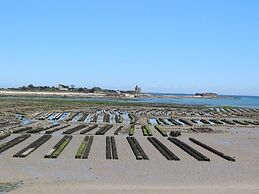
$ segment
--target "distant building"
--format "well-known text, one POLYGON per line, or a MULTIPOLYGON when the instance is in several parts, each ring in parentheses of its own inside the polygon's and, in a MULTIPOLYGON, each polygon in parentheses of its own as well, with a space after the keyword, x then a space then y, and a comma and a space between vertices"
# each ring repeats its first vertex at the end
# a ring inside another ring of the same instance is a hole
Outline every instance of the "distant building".
POLYGON ((127 98, 134 98, 135 96, 136 95, 126 93, 126 94, 123 95, 127 98))
POLYGON ((69 90, 69 86, 64 86, 66 85, 59 84, 58 89, 61 91, 68 91, 69 90))
POLYGON ((135 90, 135 94, 141 94, 141 88, 137 85, 136 84, 135 90))

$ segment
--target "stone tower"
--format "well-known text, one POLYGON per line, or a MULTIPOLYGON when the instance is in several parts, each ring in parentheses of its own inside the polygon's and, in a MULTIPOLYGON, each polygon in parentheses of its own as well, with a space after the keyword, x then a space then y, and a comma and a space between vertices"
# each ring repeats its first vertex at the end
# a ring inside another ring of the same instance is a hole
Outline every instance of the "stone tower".
POLYGON ((136 84, 135 90, 135 94, 140 94, 141 92, 141 88, 137 85, 136 84))

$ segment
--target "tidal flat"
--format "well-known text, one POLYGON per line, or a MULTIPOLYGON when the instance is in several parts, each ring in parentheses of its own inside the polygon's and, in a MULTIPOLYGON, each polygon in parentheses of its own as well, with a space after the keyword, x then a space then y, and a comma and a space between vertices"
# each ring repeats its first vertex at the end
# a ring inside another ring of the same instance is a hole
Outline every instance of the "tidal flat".
POLYGON ((254 108, 226 107, 217 107, 171 104, 143 103, 99 101, 82 101, 67 99, 9 98, 0 100, 0 163, 1 167, 0 182, 1 192, 16 193, 141 193, 173 193, 258 193, 259 189, 259 160, 258 156, 259 136, 259 110, 254 108))

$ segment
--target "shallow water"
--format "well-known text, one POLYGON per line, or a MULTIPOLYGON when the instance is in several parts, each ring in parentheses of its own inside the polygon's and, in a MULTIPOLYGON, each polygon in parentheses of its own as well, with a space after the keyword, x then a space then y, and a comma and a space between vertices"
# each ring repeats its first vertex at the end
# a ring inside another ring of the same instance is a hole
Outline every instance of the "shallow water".
POLYGON ((129 117, 128 112, 122 112, 123 122, 123 123, 130 124, 131 123, 131 119, 129 117))
POLYGON ((16 114, 16 119, 17 117, 20 121, 22 125, 27 125, 33 122, 31 120, 26 118, 22 115, 20 114, 16 114))
POLYGON ((64 112, 60 118, 59 121, 62 121, 67 118, 70 114, 71 113, 65 112, 64 112))
POLYGON ((157 125, 156 119, 152 118, 150 120, 149 118, 149 122, 152 124, 150 125, 157 125))
MULTIPOLYGON (((259 97, 255 96, 234 96, 232 97, 222 96, 218 98, 205 99, 203 98, 149 98, 135 99, 131 101, 134 101, 139 102, 158 103, 178 104, 197 105, 219 106, 229 106, 242 107, 255 108, 259 108, 259 97)), ((163 94, 159 94, 162 95, 163 97, 163 94)))

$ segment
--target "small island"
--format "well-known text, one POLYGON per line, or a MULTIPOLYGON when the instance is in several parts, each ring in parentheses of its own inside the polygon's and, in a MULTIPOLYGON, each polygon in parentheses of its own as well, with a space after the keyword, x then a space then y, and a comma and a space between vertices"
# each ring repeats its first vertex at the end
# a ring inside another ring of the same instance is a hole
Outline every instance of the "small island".
POLYGON ((215 93, 196 93, 195 96, 197 97, 210 98, 217 98, 219 95, 215 93))

